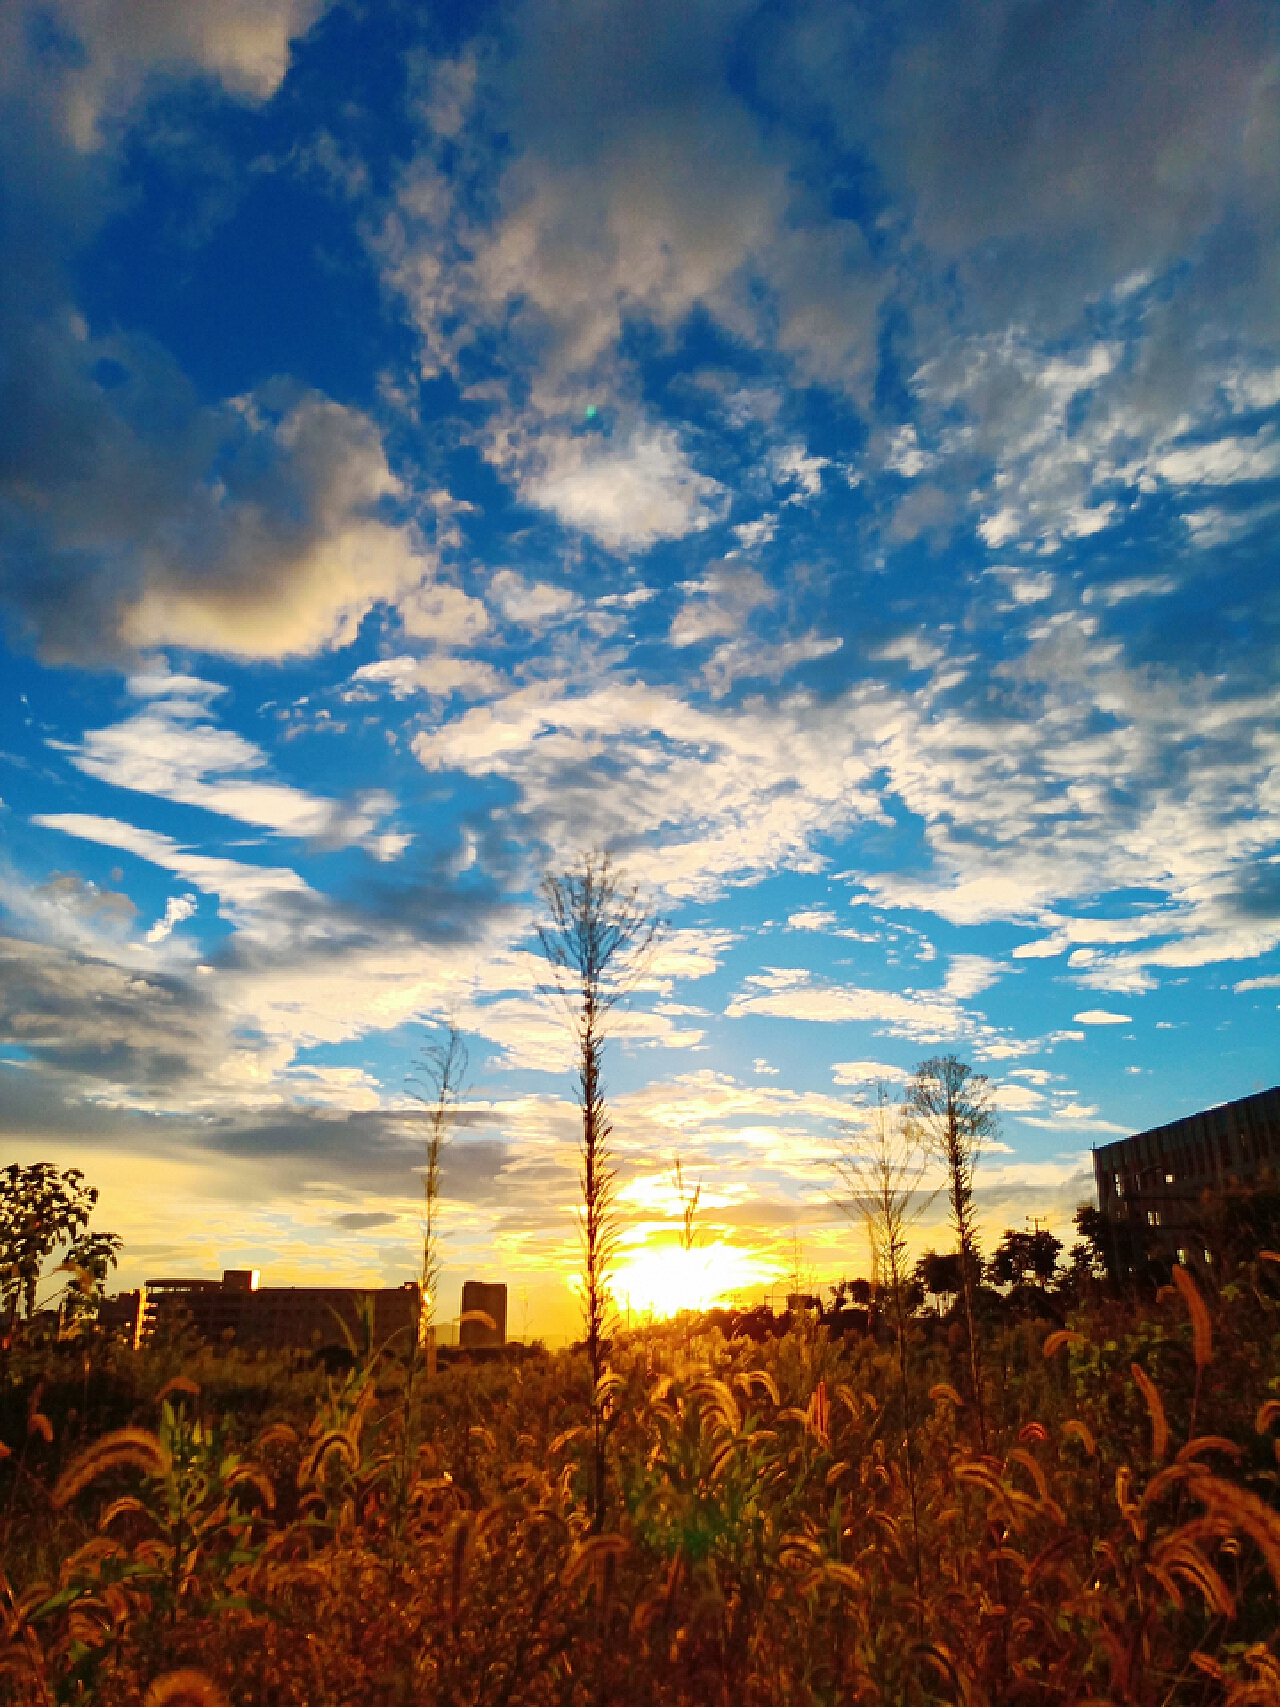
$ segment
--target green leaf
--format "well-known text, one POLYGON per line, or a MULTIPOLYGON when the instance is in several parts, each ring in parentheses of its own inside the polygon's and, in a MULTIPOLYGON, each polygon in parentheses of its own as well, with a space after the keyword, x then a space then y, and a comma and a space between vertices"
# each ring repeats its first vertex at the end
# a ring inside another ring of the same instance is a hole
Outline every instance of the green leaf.
POLYGON ((30 1622, 35 1622, 67 1607, 90 1592, 87 1586, 79 1585, 62 1589, 34 1610, 30 1617, 30 1622))

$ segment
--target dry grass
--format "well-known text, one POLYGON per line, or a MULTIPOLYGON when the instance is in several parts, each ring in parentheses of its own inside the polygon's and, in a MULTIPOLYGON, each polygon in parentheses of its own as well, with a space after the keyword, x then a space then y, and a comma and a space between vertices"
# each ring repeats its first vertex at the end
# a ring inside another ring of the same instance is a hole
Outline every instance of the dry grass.
POLYGON ((492 1707, 644 1702, 645 1707, 817 1707, 821 1704, 962 1702, 967 1706, 1280 1707, 1280 1548, 1275 1435, 1280 1426, 1280 1286, 1261 1264, 1224 1300, 1182 1290, 1140 1311, 1109 1302, 1079 1313, 1066 1333, 1024 1328, 992 1343, 1007 1372, 983 1453, 961 1392, 963 1353, 917 1324, 908 1347, 923 1412, 910 1431, 918 1482, 912 1516, 896 1345, 829 1341, 821 1328, 768 1343, 644 1335, 617 1347, 604 1391, 613 1500, 604 1534, 591 1533, 591 1398, 581 1357, 454 1371, 432 1384, 413 1415, 410 1453, 398 1368, 373 1362, 322 1388, 309 1418, 271 1419, 235 1451, 214 1415, 206 1365, 165 1389, 153 1427, 111 1430, 54 1474, 55 1437, 44 1499, 25 1507, 45 1549, 14 1546, 0 1589, 0 1699, 27 1707, 58 1702, 327 1704, 470 1703, 492 1707))

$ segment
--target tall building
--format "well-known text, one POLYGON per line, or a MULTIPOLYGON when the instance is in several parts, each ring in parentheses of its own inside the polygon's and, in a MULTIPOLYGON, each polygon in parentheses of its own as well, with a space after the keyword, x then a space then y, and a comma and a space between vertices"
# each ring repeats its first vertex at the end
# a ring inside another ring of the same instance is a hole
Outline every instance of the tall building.
POLYGON ((468 1349, 504 1346, 506 1342, 507 1308, 507 1288, 505 1283, 486 1283, 472 1280, 463 1284, 458 1346, 468 1349))
POLYGON ((221 1280, 161 1279, 147 1281, 137 1296, 135 1343, 184 1322, 205 1339, 215 1341, 230 1333, 240 1346, 303 1349, 344 1344, 343 1324, 360 1342, 360 1300, 370 1300, 374 1343, 408 1344, 419 1320, 419 1293, 416 1281, 394 1288, 260 1287, 258 1270, 226 1270, 221 1280))
POLYGON ((1111 1237, 1110 1266, 1118 1279, 1138 1271, 1152 1258, 1198 1265, 1212 1260, 1202 1238, 1207 1207, 1234 1187, 1254 1185, 1280 1173, 1280 1086, 1223 1104, 1094 1149, 1093 1159, 1099 1206, 1111 1237))

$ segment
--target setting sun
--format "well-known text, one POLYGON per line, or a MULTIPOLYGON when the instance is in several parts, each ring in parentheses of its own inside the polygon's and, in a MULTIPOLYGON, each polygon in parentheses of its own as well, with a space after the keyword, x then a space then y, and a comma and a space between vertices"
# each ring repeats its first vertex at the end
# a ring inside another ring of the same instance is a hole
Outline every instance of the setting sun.
POLYGON ((614 1278, 614 1292, 619 1307, 634 1313, 668 1317, 686 1309, 703 1310, 739 1297, 749 1290, 767 1285, 776 1277, 773 1265, 763 1256, 723 1243, 715 1243, 690 1251, 669 1243, 639 1246, 622 1260, 614 1278))

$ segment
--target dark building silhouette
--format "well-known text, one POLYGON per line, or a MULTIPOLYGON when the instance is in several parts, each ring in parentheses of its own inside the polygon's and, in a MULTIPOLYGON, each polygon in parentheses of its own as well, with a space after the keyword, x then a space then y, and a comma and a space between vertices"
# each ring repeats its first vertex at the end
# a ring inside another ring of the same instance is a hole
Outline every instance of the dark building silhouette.
POLYGON ((258 1348, 318 1349, 344 1345, 343 1323, 360 1343, 360 1300, 372 1302, 374 1343, 379 1346, 390 1340, 407 1346, 421 1316, 417 1282, 409 1282, 397 1288, 297 1287, 260 1287, 258 1270, 226 1270, 221 1280, 166 1278, 147 1281, 137 1294, 125 1294, 116 1302, 118 1313, 126 1298, 134 1299, 135 1344, 185 1324, 206 1340, 217 1341, 230 1333, 237 1345, 258 1348))
POLYGON ((1204 1242, 1204 1229, 1213 1205, 1233 1189, 1257 1185, 1280 1174, 1280 1087, 1275 1087, 1094 1149, 1093 1158, 1098 1201, 1110 1243, 1108 1258, 1114 1277, 1121 1279, 1141 1271, 1152 1259, 1198 1266, 1213 1259, 1204 1242))
POLYGON ((138 1289, 102 1297, 98 1304, 96 1319, 98 1327, 108 1334, 126 1336, 138 1344, 138 1315, 140 1295, 138 1289))
POLYGON ((459 1327, 459 1348, 466 1349, 504 1346, 506 1342, 507 1308, 507 1288, 505 1283, 485 1283, 477 1281, 466 1281, 463 1286, 459 1327), (481 1313, 494 1323, 492 1330, 485 1321, 466 1318, 481 1313))

